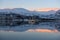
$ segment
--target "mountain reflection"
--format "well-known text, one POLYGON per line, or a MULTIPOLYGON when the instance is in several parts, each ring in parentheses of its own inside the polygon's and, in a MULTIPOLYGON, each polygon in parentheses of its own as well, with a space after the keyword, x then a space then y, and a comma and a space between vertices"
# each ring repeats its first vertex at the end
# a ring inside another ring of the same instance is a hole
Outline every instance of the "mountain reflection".
POLYGON ((25 32, 59 32, 60 30, 60 23, 58 22, 38 22, 40 23, 32 24, 23 23, 19 26, 0 26, 0 31, 12 31, 25 32))

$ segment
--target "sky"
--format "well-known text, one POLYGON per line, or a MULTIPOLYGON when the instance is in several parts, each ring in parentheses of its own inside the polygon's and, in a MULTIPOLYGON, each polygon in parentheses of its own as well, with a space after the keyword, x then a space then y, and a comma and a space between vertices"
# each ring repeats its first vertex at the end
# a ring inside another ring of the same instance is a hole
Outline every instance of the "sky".
POLYGON ((60 0, 0 0, 0 8, 28 8, 26 9, 33 8, 60 8, 60 0))

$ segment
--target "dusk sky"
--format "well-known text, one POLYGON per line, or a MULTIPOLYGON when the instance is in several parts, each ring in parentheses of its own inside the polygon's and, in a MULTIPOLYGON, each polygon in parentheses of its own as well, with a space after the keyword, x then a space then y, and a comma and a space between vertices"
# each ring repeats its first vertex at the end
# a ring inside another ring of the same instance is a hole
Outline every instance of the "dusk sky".
POLYGON ((60 8, 60 0, 0 0, 0 8, 60 8))

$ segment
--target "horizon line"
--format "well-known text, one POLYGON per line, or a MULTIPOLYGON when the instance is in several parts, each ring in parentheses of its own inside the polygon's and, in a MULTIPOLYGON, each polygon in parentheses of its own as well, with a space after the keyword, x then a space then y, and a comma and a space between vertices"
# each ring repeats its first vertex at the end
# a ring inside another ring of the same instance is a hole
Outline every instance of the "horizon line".
MULTIPOLYGON (((28 10, 31 11, 52 11, 50 10, 56 11, 60 9, 60 8, 23 8, 28 10)), ((14 8, 0 8, 1 9, 16 9, 14 8)))

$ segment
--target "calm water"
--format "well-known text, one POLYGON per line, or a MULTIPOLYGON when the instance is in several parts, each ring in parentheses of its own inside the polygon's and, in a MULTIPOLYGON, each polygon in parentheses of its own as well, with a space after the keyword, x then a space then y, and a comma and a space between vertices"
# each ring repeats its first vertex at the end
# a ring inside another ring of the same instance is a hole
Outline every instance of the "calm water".
POLYGON ((58 22, 39 22, 41 23, 33 24, 24 24, 17 26, 0 26, 0 40, 60 40, 60 23, 58 22))

